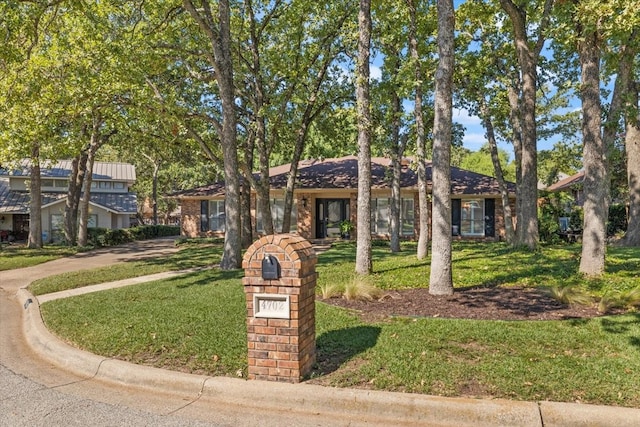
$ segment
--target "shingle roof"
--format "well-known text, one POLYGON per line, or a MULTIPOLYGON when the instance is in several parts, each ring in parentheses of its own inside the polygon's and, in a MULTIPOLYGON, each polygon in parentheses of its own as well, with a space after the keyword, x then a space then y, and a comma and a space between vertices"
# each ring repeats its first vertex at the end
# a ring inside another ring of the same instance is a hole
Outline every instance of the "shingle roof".
POLYGON ((573 175, 560 180, 546 188, 546 191, 552 192, 556 192, 565 190, 576 184, 584 182, 584 171, 581 171, 573 175))
MULTIPOLYGON (((357 189, 358 171, 357 156, 347 156, 342 158, 319 160, 307 160, 300 162, 296 180, 296 189, 300 190, 321 189, 357 189)), ((452 193, 459 195, 499 195, 499 187, 495 178, 451 166, 452 193)), ((389 159, 375 156, 372 160, 371 171, 371 189, 382 189, 389 188, 389 168, 391 163, 389 159)), ((224 185, 221 181, 209 185, 174 193, 170 196, 180 198, 215 198, 224 196, 224 185)), ((272 189, 285 189, 290 165, 283 165, 270 169, 270 185, 272 189)), ((402 168, 401 181, 401 188, 417 188, 417 174, 413 168, 406 166, 402 168)), ((427 162, 427 180, 431 181, 431 162, 427 162)), ((510 192, 515 192, 515 185, 509 182, 508 187, 510 192)))
MULTIPOLYGON (((93 168, 93 179, 98 180, 111 180, 135 182, 136 178, 135 166, 127 163, 109 162, 95 162, 93 168)), ((44 161, 41 167, 41 176, 52 178, 65 178, 70 176, 72 160, 61 160, 55 163, 44 161)), ((23 160, 17 168, 10 170, 0 168, 0 175, 22 176, 28 177, 31 164, 29 160, 23 160)))

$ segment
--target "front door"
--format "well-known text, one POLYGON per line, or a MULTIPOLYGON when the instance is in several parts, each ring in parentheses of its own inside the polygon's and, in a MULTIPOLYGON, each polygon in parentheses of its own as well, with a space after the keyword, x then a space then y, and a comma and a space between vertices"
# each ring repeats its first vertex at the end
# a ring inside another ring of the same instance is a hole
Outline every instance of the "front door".
POLYGON ((13 214, 13 230, 16 240, 20 241, 27 240, 29 233, 29 214, 13 214))
POLYGON ((317 199, 316 208, 316 232, 317 238, 327 238, 340 237, 340 223, 349 218, 349 199, 317 199))

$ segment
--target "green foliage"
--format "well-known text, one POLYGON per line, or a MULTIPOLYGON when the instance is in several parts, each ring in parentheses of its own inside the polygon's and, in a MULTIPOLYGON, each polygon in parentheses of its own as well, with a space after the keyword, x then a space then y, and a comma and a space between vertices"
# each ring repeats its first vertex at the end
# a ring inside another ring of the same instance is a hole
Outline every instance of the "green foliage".
POLYGON ((560 243, 560 238, 558 234, 560 230, 559 220, 558 218, 563 215, 563 211, 559 209, 552 204, 547 202, 540 205, 538 209, 538 218, 539 236, 541 241, 547 243, 560 243))
POLYGON ((88 243, 92 246, 98 247, 107 246, 115 246, 133 241, 150 239, 159 237, 176 236, 180 234, 180 226, 155 225, 147 225, 121 229, 88 228, 89 236, 88 243))
MULTIPOLYGON (((495 176, 495 171, 491 157, 490 150, 488 144, 485 144, 480 150, 470 153, 463 158, 460 164, 461 168, 489 176, 495 176)), ((509 155, 504 149, 497 149, 505 180, 510 181, 515 181, 515 164, 513 161, 509 162, 509 155)))
POLYGON ((607 232, 608 236, 612 236, 619 233, 626 231, 627 227, 627 215, 626 206, 623 204, 614 204, 609 207, 609 212, 607 224, 607 232))

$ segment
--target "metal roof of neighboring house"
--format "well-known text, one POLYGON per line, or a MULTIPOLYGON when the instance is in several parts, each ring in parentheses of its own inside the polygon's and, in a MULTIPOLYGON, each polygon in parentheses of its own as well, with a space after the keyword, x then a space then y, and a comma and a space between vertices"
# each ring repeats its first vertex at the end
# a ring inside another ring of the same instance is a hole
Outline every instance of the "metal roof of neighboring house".
MULTIPOLYGON (((127 163, 109 162, 95 162, 93 168, 93 179, 98 180, 110 180, 136 182, 136 177, 135 166, 127 163)), ((61 160, 56 162, 43 161, 41 165, 41 176, 53 178, 65 178, 71 175, 72 160, 61 160)), ((31 164, 30 160, 22 160, 18 167, 11 170, 0 168, 0 175, 28 177, 31 164)))
MULTIPOLYGON (((91 195, 91 202, 115 213, 126 214, 135 214, 137 210, 137 197, 135 193, 96 193, 91 195)), ((0 179, 0 213, 25 214, 29 213, 29 206, 30 198, 29 193, 25 192, 10 190, 8 183, 6 179, 0 179)), ((66 197, 66 193, 42 193, 42 207, 63 201, 66 197)))
MULTIPOLYGON (((296 179, 296 190, 325 189, 357 189, 358 171, 358 160, 354 155, 340 158, 319 160, 305 160, 300 162, 296 179)), ((499 195, 498 181, 492 177, 461 169, 451 166, 451 186, 453 194, 462 195, 499 195)), ((382 189, 389 188, 390 179, 389 175, 390 159, 381 157, 373 157, 371 165, 371 189, 382 189)), ((224 182, 217 182, 205 186, 173 193, 171 197, 184 198, 198 198, 202 197, 215 198, 224 196, 224 182)), ((270 169, 270 188, 275 189, 285 188, 290 165, 286 164, 270 169)), ((417 189, 417 172, 410 166, 407 158, 403 163, 401 178, 401 188, 417 189)), ((426 162, 427 174, 427 180, 431 181, 431 162, 426 162)), ((515 192, 515 185, 509 182, 508 187, 510 192, 515 192)))
POLYGON ((547 187, 546 191, 552 192, 556 192, 566 190, 575 185, 584 182, 584 177, 585 171, 581 171, 573 175, 560 180, 557 182, 547 187))

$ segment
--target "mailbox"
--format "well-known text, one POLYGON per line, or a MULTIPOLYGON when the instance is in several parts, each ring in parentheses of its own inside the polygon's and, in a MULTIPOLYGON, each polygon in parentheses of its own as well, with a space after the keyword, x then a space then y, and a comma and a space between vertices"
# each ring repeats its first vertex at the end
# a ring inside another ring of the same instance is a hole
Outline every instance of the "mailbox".
POLYGON ((280 278, 280 265, 277 259, 273 256, 269 255, 265 255, 264 259, 262 261, 262 278, 266 280, 276 280, 280 278))

